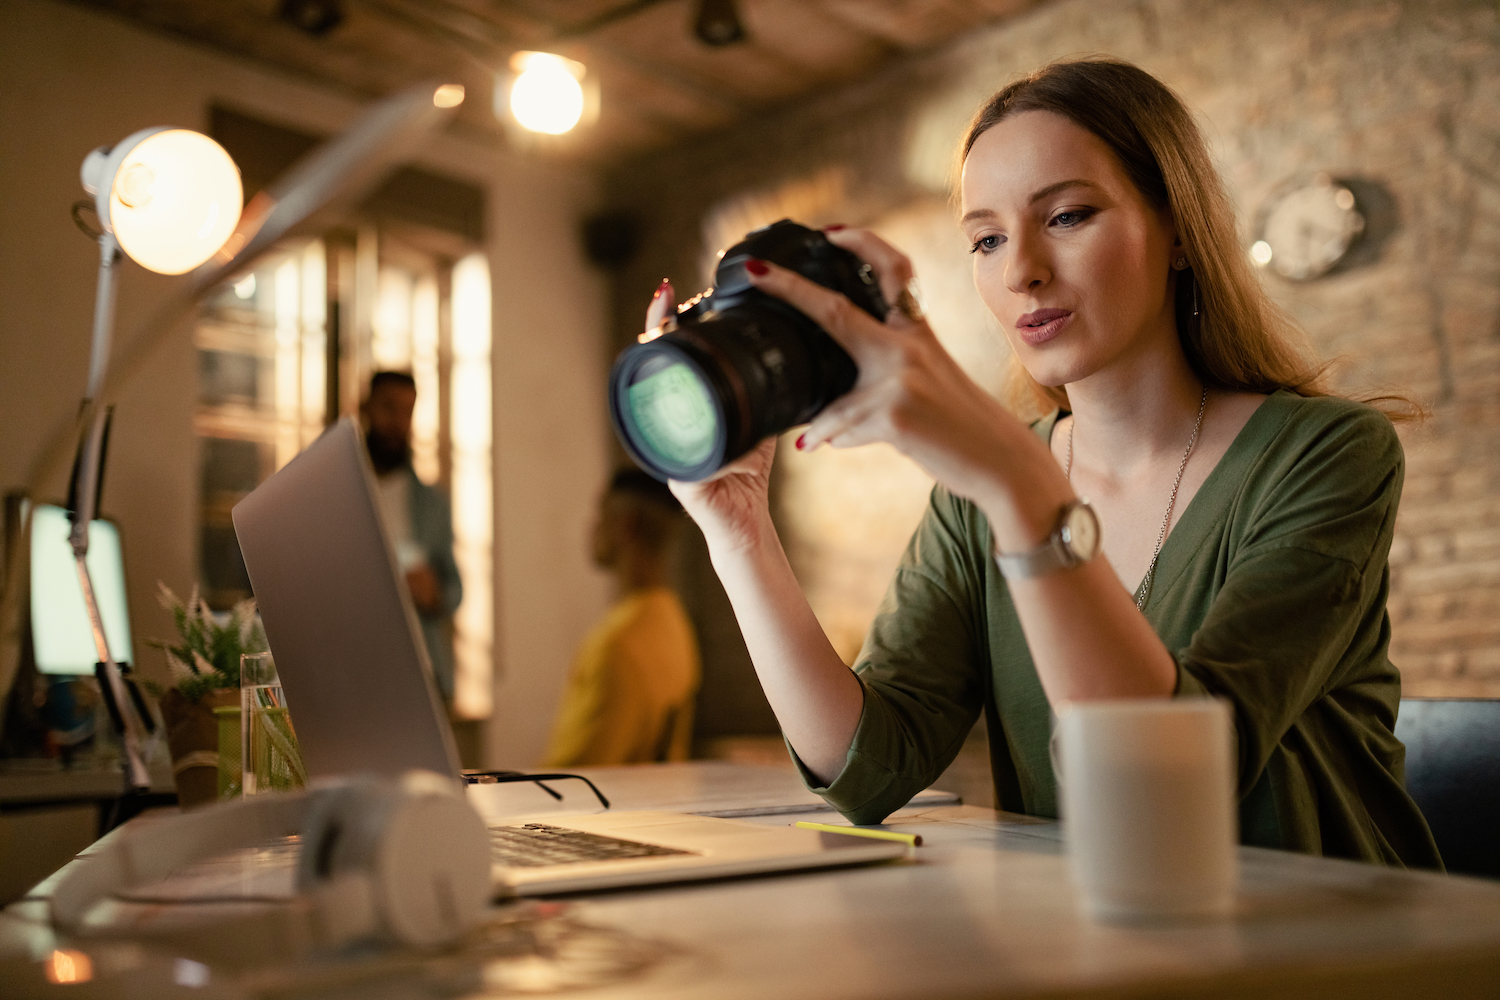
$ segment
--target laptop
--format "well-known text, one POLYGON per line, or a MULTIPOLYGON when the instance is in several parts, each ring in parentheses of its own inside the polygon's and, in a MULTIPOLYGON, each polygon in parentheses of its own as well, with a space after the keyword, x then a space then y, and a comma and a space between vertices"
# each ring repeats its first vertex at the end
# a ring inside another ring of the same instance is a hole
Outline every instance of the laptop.
MULTIPOLYGON (((415 612, 379 511, 374 477, 358 425, 345 417, 232 510, 236 534, 296 727, 307 773, 313 778, 362 772, 394 775, 416 767, 462 779, 452 734, 432 674, 415 612)), ((499 894, 536 895, 857 864, 904 856, 904 843, 672 812, 608 810, 592 814, 491 817, 492 879, 499 894)))

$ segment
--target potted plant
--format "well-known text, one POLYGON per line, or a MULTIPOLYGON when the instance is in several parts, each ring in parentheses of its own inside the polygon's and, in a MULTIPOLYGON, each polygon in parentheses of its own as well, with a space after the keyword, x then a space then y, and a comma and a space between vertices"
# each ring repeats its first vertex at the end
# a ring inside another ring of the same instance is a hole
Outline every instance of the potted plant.
POLYGON ((225 615, 215 614, 201 598, 196 585, 186 603, 162 582, 158 582, 160 604, 172 614, 179 641, 149 640, 149 644, 165 651, 171 680, 171 687, 152 686, 152 693, 157 695, 166 729, 180 806, 186 808, 237 795, 240 778, 239 754, 240 658, 243 653, 266 651, 267 645, 253 599, 239 602, 225 615))

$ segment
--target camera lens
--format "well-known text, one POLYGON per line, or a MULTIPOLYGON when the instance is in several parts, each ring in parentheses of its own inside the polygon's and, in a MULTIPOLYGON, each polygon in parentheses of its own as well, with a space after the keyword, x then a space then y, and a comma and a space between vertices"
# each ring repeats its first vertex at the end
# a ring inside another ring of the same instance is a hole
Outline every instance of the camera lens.
POLYGON ((868 267, 850 253, 829 243, 821 233, 784 220, 750 234, 721 258, 713 287, 692 301, 677 317, 676 329, 624 350, 615 363, 610 386, 610 413, 621 441, 640 467, 661 479, 700 481, 753 448, 758 441, 809 420, 853 386, 858 372, 851 357, 808 317, 786 303, 762 293, 751 284, 743 266, 753 258, 769 259, 843 294, 881 320, 887 309, 868 267))
POLYGON ((709 460, 723 450, 724 422, 701 373, 669 351, 658 350, 644 353, 638 362, 622 373, 621 412, 615 415, 617 422, 627 428, 626 440, 637 444, 643 464, 652 463, 671 478, 690 479, 699 468, 717 465, 709 460))

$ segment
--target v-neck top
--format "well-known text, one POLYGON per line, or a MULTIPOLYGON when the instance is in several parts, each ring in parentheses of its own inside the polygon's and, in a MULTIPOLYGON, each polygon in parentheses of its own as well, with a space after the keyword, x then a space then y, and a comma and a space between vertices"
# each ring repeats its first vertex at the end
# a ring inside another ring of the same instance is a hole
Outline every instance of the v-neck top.
MULTIPOLYGON (((1404 474, 1403 449, 1388 419, 1370 407, 1340 398, 1305 398, 1283 390, 1268 397, 1255 411, 1180 516, 1161 549, 1143 612, 1177 662, 1177 696, 1219 696, 1233 704, 1237 736, 1241 839, 1243 843, 1406 866, 1442 867, 1425 820, 1404 789, 1404 747, 1392 734, 1400 698, 1400 674, 1388 658, 1388 557, 1404 474)), ((806 783, 856 824, 877 823, 939 777, 955 757, 981 712, 986 716, 997 808, 1056 818, 1058 794, 1049 751, 1052 715, 1006 585, 992 556, 990 525, 974 504, 937 487, 880 606, 855 667, 864 690, 864 709, 843 769, 825 788, 797 761, 806 783)), ((1055 413, 1033 425, 1045 441, 1060 414, 1055 413)))

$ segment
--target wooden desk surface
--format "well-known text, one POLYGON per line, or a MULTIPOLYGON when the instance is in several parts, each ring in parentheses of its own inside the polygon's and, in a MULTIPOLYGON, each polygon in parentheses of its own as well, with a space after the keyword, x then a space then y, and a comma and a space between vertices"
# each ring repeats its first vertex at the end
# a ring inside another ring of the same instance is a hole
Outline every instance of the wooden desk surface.
MULTIPOLYGON (((890 828, 924 836, 911 861, 869 867, 615 892, 568 900, 568 918, 660 944, 666 957, 635 977, 587 992, 588 998, 711 998, 1162 997, 1374 998, 1419 996, 1500 997, 1500 883, 1379 867, 1248 848, 1242 850, 1243 878, 1237 914, 1219 922, 1152 927, 1099 925, 1083 915, 1068 877, 1058 824, 962 805, 908 809, 892 818, 890 828)), ((45 953, 42 903, 19 903, 0 918, 0 953, 45 953)), ((650 772, 589 771, 607 793, 614 782, 643 795, 642 783, 660 781, 662 796, 680 801, 704 768, 694 765, 650 772)), ((757 770, 740 770, 747 788, 772 779, 757 770)), ((713 776, 721 782, 735 779, 736 771, 717 764, 713 776)), ((790 823, 797 815, 759 817, 755 822, 790 823)), ((827 812, 805 815, 827 823, 827 812)))
MULTIPOLYGON (((92 801, 114 798, 122 794, 124 783, 123 773, 117 765, 109 768, 82 766, 72 769, 63 769, 51 761, 0 760, 0 806, 54 802, 92 801)), ((152 793, 168 793, 175 790, 170 760, 151 761, 148 768, 152 793)))

